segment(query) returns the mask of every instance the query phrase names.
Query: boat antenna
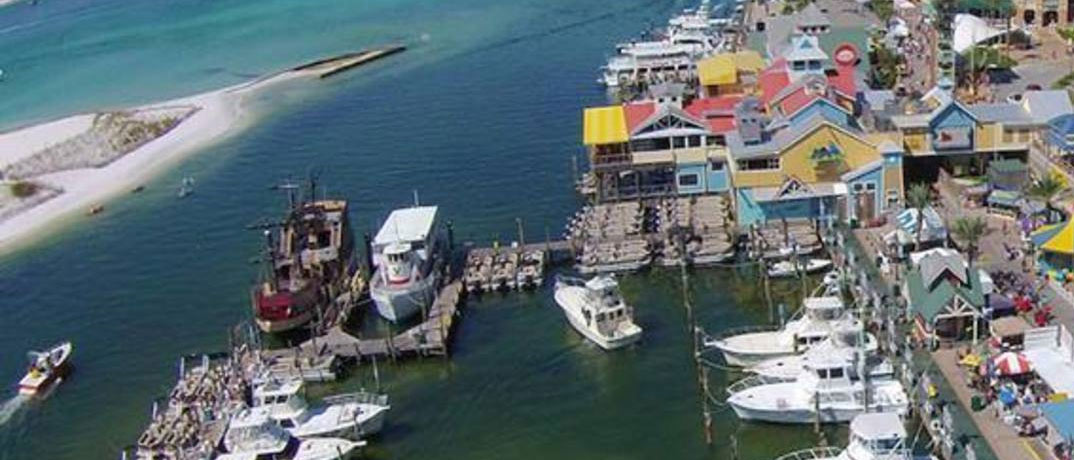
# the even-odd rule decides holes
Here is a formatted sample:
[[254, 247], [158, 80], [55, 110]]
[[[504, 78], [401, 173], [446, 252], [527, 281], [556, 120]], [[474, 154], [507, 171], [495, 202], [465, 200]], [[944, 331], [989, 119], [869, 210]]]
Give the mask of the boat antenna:
[[420, 206], [419, 194], [418, 193], [417, 189], [414, 189], [413, 192], [414, 203], [414, 207], [416, 207]]
[[297, 201], [296, 191], [298, 190], [299, 186], [289, 179], [282, 183], [270, 187], [270, 189], [277, 190], [282, 190], [287, 193], [288, 199], [289, 209], [293, 211], [296, 207], [296, 199]]
[[279, 290], [278, 284], [275, 274], [275, 257], [272, 233], [267, 227], [263, 232], [266, 244], [266, 255], [264, 260], [266, 263], [265, 269], [270, 284], [274, 292]]

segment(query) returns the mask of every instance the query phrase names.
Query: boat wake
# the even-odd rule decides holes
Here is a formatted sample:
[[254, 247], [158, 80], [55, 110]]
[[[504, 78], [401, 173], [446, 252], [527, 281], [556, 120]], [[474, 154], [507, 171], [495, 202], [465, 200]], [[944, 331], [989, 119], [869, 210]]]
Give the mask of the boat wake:
[[26, 395], [18, 394], [13, 397], [0, 403], [0, 426], [5, 425], [26, 403], [30, 401], [30, 397]]

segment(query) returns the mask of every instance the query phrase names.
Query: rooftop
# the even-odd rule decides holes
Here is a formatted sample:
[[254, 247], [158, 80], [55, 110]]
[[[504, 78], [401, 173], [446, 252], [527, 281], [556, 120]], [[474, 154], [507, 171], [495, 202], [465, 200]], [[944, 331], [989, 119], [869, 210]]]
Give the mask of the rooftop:
[[433, 230], [438, 209], [436, 206], [419, 206], [394, 210], [379, 230], [374, 240], [375, 245], [386, 245], [398, 242], [409, 242], [424, 241]]

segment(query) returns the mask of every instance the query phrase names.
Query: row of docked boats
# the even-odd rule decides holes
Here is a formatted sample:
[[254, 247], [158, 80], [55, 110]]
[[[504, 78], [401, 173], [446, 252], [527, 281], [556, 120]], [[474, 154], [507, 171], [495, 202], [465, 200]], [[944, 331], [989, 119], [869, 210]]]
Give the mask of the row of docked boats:
[[664, 28], [651, 31], [641, 38], [616, 45], [616, 52], [600, 70], [601, 74], [597, 82], [611, 89], [643, 82], [654, 83], [665, 81], [686, 81], [696, 78], [696, 60], [714, 54], [726, 48], [726, 42], [721, 29], [727, 22], [713, 17], [713, 11], [708, 0], [704, 0], [698, 8], [686, 10], [670, 19]]
[[468, 293], [474, 293], [498, 291], [505, 291], [517, 289], [534, 289], [543, 283], [546, 260], [546, 252], [539, 249], [526, 249], [515, 247], [501, 250], [496, 248], [490, 253], [480, 251], [471, 251], [467, 257], [464, 279], [465, 288]]

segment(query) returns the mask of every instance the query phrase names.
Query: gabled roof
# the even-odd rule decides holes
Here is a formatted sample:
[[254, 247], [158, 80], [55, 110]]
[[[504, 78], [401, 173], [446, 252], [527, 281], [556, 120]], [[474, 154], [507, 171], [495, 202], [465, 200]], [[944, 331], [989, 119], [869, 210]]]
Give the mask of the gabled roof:
[[786, 69], [786, 59], [780, 58], [775, 61], [758, 76], [758, 84], [762, 94], [761, 99], [764, 104], [768, 104], [784, 88], [790, 84], [790, 79]]
[[910, 271], [906, 280], [911, 309], [930, 322], [936, 319], [955, 298], [960, 298], [974, 308], [979, 310], [985, 303], [983, 291], [981, 286], [979, 269], [969, 268], [962, 268], [968, 280], [968, 284], [954, 283], [946, 279], [940, 279], [936, 284], [926, 285], [921, 268], [915, 268]]
[[668, 117], [678, 119], [686, 124], [695, 125], [697, 129], [703, 130], [707, 130], [707, 125], [703, 120], [693, 116], [682, 109], [669, 104], [658, 105], [650, 115], [636, 125], [631, 127], [628, 134], [631, 139], [637, 136], [643, 136], [643, 131], [648, 127]]
[[1055, 133], [1063, 137], [1074, 134], [1074, 114], [1067, 114], [1058, 116], [1052, 119], [1048, 122], [1049, 128]]
[[808, 35], [791, 37], [791, 47], [785, 52], [784, 56], [788, 61], [807, 60], [820, 60], [825, 61], [830, 58], [821, 48], [817, 37]]
[[652, 102], [642, 102], [638, 103], [633, 103], [624, 105], [624, 111], [626, 127], [627, 132], [633, 132], [637, 127], [651, 116], [656, 111], [656, 103]]
[[733, 131], [727, 135], [727, 144], [733, 158], [737, 159], [760, 158], [768, 158], [780, 155], [786, 147], [824, 125], [828, 125], [837, 130], [859, 139], [863, 142], [869, 143], [856, 128], [843, 126], [842, 121], [834, 119], [826, 111], [820, 111], [796, 123], [791, 124], [773, 133], [769, 132], [767, 137], [764, 141], [757, 144], [745, 145], [739, 135]]
[[796, 25], [800, 27], [810, 27], [831, 26], [831, 21], [819, 8], [815, 3], [809, 3], [808, 5], [797, 13]]
[[1040, 91], [1026, 91], [1023, 96], [1022, 106], [1030, 116], [1038, 123], [1045, 123], [1059, 116], [1066, 115], [1074, 113], [1074, 107], [1066, 90], [1044, 90]]
[[857, 88], [856, 77], [857, 72], [855, 67], [851, 65], [836, 65], [834, 75], [829, 75], [828, 80], [831, 87], [850, 98], [854, 98], [858, 92]]
[[736, 125], [734, 119], [734, 107], [744, 98], [738, 94], [718, 97], [695, 99], [690, 105], [685, 108], [686, 112], [698, 119], [703, 119], [708, 125], [710, 130], [714, 133], [724, 133], [734, 130]]
[[942, 276], [946, 273], [949, 273], [961, 283], [964, 284], [968, 283], [968, 269], [965, 260], [957, 253], [935, 253], [924, 256], [917, 264], [922, 276], [922, 280], [927, 286], [931, 286]]
[[1021, 105], [1009, 103], [990, 103], [986, 104], [975, 104], [967, 107], [968, 111], [974, 115], [979, 121], [1001, 123], [1007, 125], [1023, 125], [1034, 124], [1034, 119], [1023, 109]]

